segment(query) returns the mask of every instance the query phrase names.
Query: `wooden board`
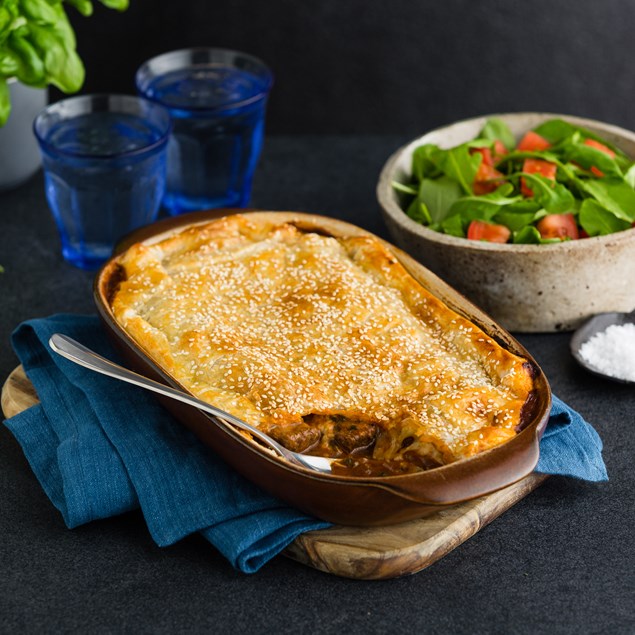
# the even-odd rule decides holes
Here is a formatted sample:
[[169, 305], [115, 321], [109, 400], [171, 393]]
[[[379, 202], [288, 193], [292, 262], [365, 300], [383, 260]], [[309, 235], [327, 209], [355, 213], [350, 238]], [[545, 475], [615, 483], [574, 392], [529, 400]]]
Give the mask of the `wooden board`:
[[[532, 474], [521, 481], [495, 493], [461, 504], [421, 519], [381, 528], [335, 527], [323, 530], [308, 532], [299, 537], [285, 550], [284, 554], [302, 563], [320, 570], [340, 576], [358, 579], [388, 579], [418, 572], [432, 564], [451, 551], [532, 491], [546, 479], [546, 475]], [[37, 403], [39, 399], [21, 367], [17, 367], [9, 376], [2, 389], [2, 410], [8, 418]]]

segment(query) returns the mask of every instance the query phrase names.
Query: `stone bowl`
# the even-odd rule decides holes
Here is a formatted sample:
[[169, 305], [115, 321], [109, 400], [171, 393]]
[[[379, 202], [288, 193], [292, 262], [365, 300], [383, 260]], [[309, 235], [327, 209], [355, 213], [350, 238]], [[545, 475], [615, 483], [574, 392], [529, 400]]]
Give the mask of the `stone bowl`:
[[484, 116], [458, 122], [429, 132], [396, 151], [388, 160], [382, 170], [377, 187], [377, 196], [393, 242], [439, 276], [482, 309], [507, 330], [519, 332], [549, 332], [574, 330], [589, 317], [599, 313], [632, 311], [635, 307], [635, 228], [609, 235], [545, 245], [519, 245], [482, 242], [455, 237], [430, 230], [409, 218], [399, 205], [398, 196], [390, 183], [407, 181], [410, 174], [412, 153], [417, 146], [432, 142], [443, 148], [454, 147], [475, 137], [489, 117], [495, 116], [505, 121], [518, 140], [527, 131], [552, 118], [560, 118], [593, 131], [616, 145], [631, 157], [635, 157], [635, 133], [601, 122], [572, 116], [544, 113], [514, 113]]

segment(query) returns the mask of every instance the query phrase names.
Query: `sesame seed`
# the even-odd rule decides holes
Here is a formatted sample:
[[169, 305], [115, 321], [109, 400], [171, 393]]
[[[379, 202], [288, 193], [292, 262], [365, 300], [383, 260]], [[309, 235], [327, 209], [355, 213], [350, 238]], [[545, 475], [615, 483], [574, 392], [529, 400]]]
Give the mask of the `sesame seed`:
[[[389, 438], [404, 429], [423, 447], [435, 447], [445, 461], [456, 460], [473, 442], [466, 437], [495, 422], [513, 428], [526, 395], [514, 393], [513, 377], [523, 373], [523, 360], [505, 351], [473, 324], [448, 308], [414, 281], [397, 262], [385, 269], [375, 263], [386, 250], [374, 238], [337, 238], [301, 231], [290, 225], [261, 227], [238, 216], [193, 228], [154, 244], [130, 267], [112, 306], [118, 320], [135, 334], [144, 333], [141, 344], [196, 395], [262, 428], [300, 422], [312, 415], [335, 412], [350, 419], [376, 422]], [[120, 296], [123, 309], [115, 309]], [[375, 453], [383, 452], [378, 441]]]

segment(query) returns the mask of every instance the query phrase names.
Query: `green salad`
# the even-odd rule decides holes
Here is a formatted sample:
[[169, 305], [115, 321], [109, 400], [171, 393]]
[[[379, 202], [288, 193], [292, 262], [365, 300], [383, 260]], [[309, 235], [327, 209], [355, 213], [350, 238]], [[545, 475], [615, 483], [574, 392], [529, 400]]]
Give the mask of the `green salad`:
[[635, 226], [635, 163], [614, 145], [590, 131], [559, 119], [552, 119], [527, 132], [518, 144], [505, 122], [493, 118], [488, 120], [476, 138], [451, 149], [441, 149], [432, 143], [420, 146], [413, 152], [411, 180], [405, 183], [393, 182], [393, 187], [400, 193], [401, 205], [410, 218], [436, 231], [459, 237], [500, 243], [543, 244], [616, 233]]

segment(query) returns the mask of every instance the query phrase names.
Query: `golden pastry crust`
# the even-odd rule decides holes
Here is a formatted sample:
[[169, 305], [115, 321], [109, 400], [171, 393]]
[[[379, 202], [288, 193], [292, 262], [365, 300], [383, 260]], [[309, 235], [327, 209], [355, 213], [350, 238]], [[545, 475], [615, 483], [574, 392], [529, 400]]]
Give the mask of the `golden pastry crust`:
[[423, 288], [377, 238], [367, 235], [336, 238], [302, 230], [292, 224], [264, 221], [236, 215], [186, 229], [154, 244], [135, 244], [118, 260], [125, 273], [111, 300], [112, 312], [119, 323], [156, 362], [193, 394], [258, 426], [294, 450], [341, 457], [359, 454], [420, 470], [464, 458], [498, 445], [516, 434], [534, 387], [530, 363], [506, 350]]

